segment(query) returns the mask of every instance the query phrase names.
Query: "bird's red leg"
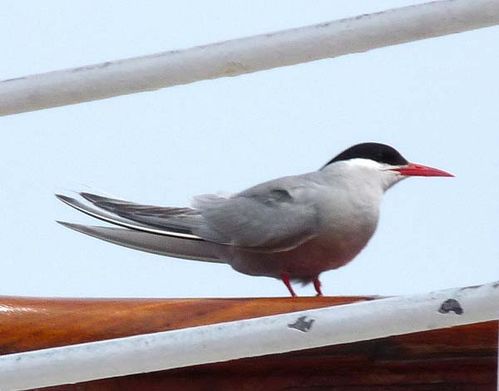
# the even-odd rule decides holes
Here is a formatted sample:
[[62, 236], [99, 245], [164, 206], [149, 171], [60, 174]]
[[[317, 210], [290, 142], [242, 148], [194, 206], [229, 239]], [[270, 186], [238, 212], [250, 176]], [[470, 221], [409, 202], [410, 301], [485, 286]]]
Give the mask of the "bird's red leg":
[[289, 291], [292, 297], [296, 297], [296, 294], [293, 289], [290, 282], [289, 274], [287, 273], [282, 273], [281, 276], [281, 278], [283, 282]]
[[316, 296], [323, 296], [321, 289], [321, 281], [320, 283], [319, 277], [315, 277], [313, 281], [313, 284], [317, 294]]

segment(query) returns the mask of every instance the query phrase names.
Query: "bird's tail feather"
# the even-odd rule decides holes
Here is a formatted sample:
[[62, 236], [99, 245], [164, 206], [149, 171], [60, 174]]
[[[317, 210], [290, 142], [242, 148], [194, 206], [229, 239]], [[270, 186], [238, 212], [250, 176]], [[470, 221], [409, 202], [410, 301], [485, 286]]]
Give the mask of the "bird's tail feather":
[[167, 256], [186, 259], [217, 263], [227, 263], [217, 256], [223, 251], [222, 245], [204, 241], [178, 237], [167, 236], [141, 231], [120, 228], [82, 225], [58, 221], [61, 225], [99, 239], [130, 248], [146, 252]]

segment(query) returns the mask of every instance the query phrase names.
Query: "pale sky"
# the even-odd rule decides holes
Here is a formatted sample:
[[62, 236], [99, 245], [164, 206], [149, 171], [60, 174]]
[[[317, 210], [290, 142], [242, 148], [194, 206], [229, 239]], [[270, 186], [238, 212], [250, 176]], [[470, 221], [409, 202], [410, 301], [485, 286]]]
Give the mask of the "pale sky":
[[[100, 224], [58, 202], [52, 195], [59, 191], [95, 190], [137, 202], [173, 206], [185, 206], [193, 195], [220, 191], [235, 192], [268, 179], [315, 170], [345, 148], [358, 142], [377, 141], [394, 145], [407, 159], [453, 172], [456, 178], [411, 178], [386, 193], [377, 232], [364, 251], [346, 267], [322, 274], [325, 295], [404, 294], [489, 282], [499, 279], [499, 83], [497, 79], [499, 28], [495, 27], [237, 77], [200, 82], [151, 92], [0, 118], [3, 137], [0, 147], [0, 212], [1, 256], [0, 295], [124, 297], [206, 297], [287, 296], [285, 286], [277, 280], [240, 275], [228, 266], [167, 258], [126, 249], [70, 231], [56, 224], [55, 220]], [[1, 79], [102, 62], [301, 26], [416, 3], [412, 1], [229, 1], [111, 1], [2, 1], [0, 15]], [[297, 288], [298, 295], [313, 295], [313, 287]]]

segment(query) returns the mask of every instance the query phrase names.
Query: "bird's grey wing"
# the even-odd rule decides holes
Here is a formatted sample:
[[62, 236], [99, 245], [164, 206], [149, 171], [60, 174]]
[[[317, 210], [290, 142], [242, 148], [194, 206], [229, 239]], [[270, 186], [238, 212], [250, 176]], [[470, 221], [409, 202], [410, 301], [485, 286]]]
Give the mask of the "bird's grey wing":
[[202, 240], [202, 238], [198, 236], [188, 232], [184, 229], [176, 229], [175, 224], [172, 228], [147, 225], [147, 224], [118, 216], [103, 209], [83, 202], [77, 199], [63, 195], [57, 193], [56, 197], [63, 202], [68, 205], [86, 214], [106, 222], [134, 230], [158, 235], [175, 237], [196, 240]]
[[58, 196], [61, 200], [83, 212], [111, 223], [137, 230], [170, 236], [177, 236], [237, 246], [258, 251], [281, 251], [291, 249], [313, 237], [317, 226], [317, 215], [315, 207], [303, 197], [305, 187], [290, 177], [264, 183], [227, 198], [214, 195], [196, 196], [193, 208], [173, 208], [139, 204], [88, 193], [79, 193], [91, 206], [65, 196]]
[[211, 241], [229, 244], [257, 251], [268, 251], [272, 252], [292, 249], [310, 239], [316, 234], [318, 216], [314, 205], [305, 194], [310, 191], [304, 186], [297, 185], [292, 179], [283, 178], [262, 184], [227, 198], [211, 195], [197, 196], [194, 201], [194, 207], [198, 209], [204, 219], [205, 224], [193, 229], [193, 233]]
[[165, 207], [150, 205], [145, 205], [84, 192], [79, 194], [98, 209], [102, 210], [130, 221], [136, 222], [145, 226], [164, 230], [173, 231], [177, 233], [192, 234], [192, 229], [197, 226], [204, 223], [202, 217], [199, 212], [191, 208]]

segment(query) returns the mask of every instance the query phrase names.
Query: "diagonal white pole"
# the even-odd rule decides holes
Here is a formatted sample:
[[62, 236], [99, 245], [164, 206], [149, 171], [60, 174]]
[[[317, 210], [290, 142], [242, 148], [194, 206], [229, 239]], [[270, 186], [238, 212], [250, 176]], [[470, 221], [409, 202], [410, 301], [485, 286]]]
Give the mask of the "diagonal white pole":
[[93, 380], [229, 360], [246, 357], [252, 357], [372, 339], [499, 319], [499, 282], [478, 286], [452, 289], [412, 296], [404, 296], [298, 312], [163, 332], [7, 355], [0, 357], [0, 389], [5, 390], [20, 390]]
[[0, 81], [0, 115], [6, 115], [95, 100], [156, 89], [208, 79], [230, 76], [339, 56], [402, 43], [476, 29], [499, 24], [499, 0], [443, 0], [314, 25], [186, 49], [164, 52], [146, 56], [108, 62], [99, 64]]

